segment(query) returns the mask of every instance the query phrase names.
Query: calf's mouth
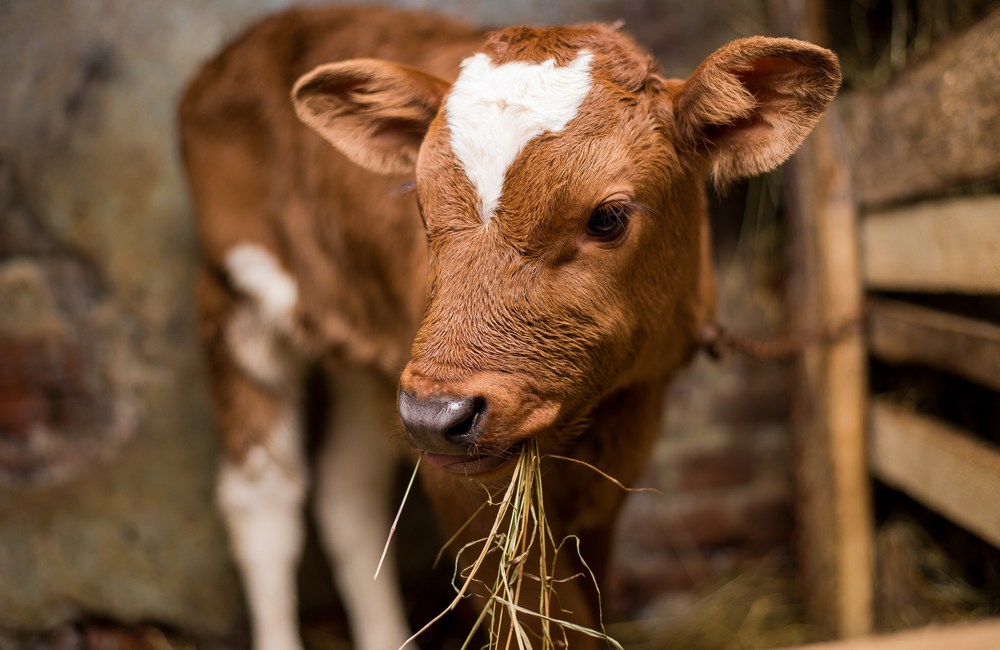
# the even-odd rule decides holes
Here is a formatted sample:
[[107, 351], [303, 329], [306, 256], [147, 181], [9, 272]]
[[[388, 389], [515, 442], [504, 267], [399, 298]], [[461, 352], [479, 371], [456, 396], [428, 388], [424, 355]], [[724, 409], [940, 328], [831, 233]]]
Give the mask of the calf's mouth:
[[480, 453], [475, 449], [466, 454], [450, 454], [430, 452], [424, 452], [424, 460], [433, 466], [454, 474], [470, 476], [493, 473], [503, 469], [517, 460], [522, 450], [522, 444], [518, 443], [497, 453], [489, 454]]

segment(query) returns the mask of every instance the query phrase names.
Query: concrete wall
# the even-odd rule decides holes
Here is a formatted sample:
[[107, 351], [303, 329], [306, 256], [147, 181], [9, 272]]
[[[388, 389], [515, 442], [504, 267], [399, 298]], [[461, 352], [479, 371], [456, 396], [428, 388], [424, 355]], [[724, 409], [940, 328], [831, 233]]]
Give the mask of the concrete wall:
[[[282, 0], [140, 2], [131, 0], [7, 0], [0, 3], [0, 339], [0, 628], [9, 640], [85, 618], [160, 623], [209, 637], [226, 635], [241, 624], [242, 603], [211, 498], [217, 444], [197, 355], [191, 295], [196, 248], [188, 201], [179, 176], [173, 110], [184, 82], [205, 58], [256, 17], [287, 4]], [[758, 1], [613, 0], [449, 0], [436, 6], [473, 22], [492, 24], [625, 18], [629, 28], [681, 76], [718, 45], [735, 36], [763, 31]], [[426, 7], [432, 3], [401, 0], [403, 6]]]

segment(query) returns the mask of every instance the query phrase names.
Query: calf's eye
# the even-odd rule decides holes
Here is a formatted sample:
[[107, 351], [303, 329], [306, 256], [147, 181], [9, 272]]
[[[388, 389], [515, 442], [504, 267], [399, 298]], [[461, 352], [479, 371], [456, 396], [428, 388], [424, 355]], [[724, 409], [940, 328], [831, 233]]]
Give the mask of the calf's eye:
[[625, 202], [615, 201], [602, 204], [593, 211], [588, 221], [586, 231], [588, 236], [604, 242], [616, 241], [624, 233], [629, 217], [629, 208]]

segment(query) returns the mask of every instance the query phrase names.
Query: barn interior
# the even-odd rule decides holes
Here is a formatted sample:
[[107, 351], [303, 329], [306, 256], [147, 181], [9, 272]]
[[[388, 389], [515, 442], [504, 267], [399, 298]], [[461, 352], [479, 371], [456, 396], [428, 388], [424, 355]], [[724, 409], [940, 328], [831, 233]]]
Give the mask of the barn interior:
[[[673, 77], [686, 77], [706, 55], [731, 39], [753, 34], [799, 37], [831, 47], [840, 55], [846, 80], [834, 108], [800, 152], [780, 170], [711, 195], [721, 325], [734, 335], [717, 359], [703, 353], [671, 386], [660, 440], [641, 484], [657, 491], [631, 494], [617, 526], [611, 589], [602, 595], [610, 635], [628, 649], [763, 650], [940, 626], [994, 625], [1000, 610], [1000, 137], [1000, 6], [997, 0], [549, 0], [390, 0], [384, 4], [439, 11], [479, 25], [621, 21]], [[291, 4], [286, 0], [175, 0], [168, 3], [40, 0], [0, 3], [0, 391], [0, 649], [246, 648], [248, 615], [212, 495], [220, 448], [199, 353], [193, 295], [198, 250], [191, 207], [181, 176], [174, 111], [182, 89], [200, 64], [254, 21]], [[413, 621], [429, 620], [451, 600], [450, 566], [431, 567], [442, 540], [428, 534], [429, 505], [418, 495], [407, 504], [394, 539]], [[300, 608], [306, 646], [313, 650], [349, 649], [350, 633], [313, 533], [300, 570]], [[430, 629], [422, 647], [460, 647], [471, 612], [458, 610], [448, 624]], [[400, 467], [400, 492], [410, 474]]]

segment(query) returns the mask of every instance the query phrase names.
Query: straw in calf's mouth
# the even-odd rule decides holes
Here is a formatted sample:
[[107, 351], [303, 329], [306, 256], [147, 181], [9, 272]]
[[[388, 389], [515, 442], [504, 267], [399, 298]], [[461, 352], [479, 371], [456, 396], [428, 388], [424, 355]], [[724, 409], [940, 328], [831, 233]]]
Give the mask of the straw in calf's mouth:
[[[536, 443], [533, 439], [516, 449], [493, 456], [471, 458], [501, 459], [503, 464], [517, 456], [509, 483], [499, 499], [490, 494], [481, 508], [470, 518], [469, 523], [484, 509], [492, 507], [497, 511], [487, 537], [466, 544], [456, 555], [454, 578], [456, 596], [448, 607], [411, 637], [407, 643], [415, 639], [457, 606], [475, 584], [481, 586], [488, 599], [462, 647], [469, 647], [476, 632], [485, 626], [489, 638], [487, 649], [534, 648], [538, 642], [542, 650], [569, 647], [566, 633], [570, 631], [602, 639], [618, 650], [622, 647], [603, 631], [587, 628], [561, 619], [553, 607], [555, 585], [573, 579], [588, 579], [599, 593], [595, 579], [583, 559], [579, 558], [586, 572], [571, 576], [555, 576], [558, 554], [568, 545], [579, 555], [579, 539], [568, 537], [557, 543], [546, 519], [542, 482], [541, 459]], [[521, 601], [525, 580], [534, 582], [539, 594], [538, 607], [532, 608]], [[484, 576], [484, 564], [489, 556], [498, 568], [495, 576]], [[473, 552], [476, 558], [466, 567], [461, 562]], [[443, 547], [447, 547], [462, 533], [461, 529]], [[420, 464], [419, 460], [410, 481], [411, 486]], [[395, 520], [390, 533], [390, 540], [396, 525]]]

